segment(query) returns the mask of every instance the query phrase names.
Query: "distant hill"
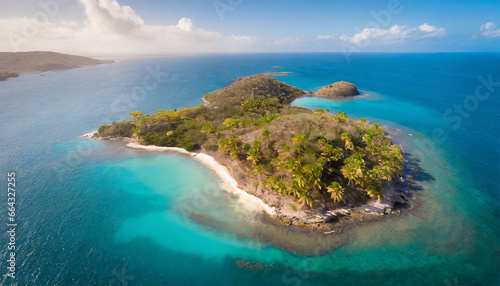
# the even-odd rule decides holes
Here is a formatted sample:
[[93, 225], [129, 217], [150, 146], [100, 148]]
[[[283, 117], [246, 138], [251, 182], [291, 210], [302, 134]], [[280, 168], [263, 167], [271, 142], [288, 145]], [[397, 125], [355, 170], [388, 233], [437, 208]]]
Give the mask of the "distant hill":
[[113, 61], [101, 60], [80, 56], [42, 51], [34, 51], [32, 52], [0, 52], [0, 80], [6, 80], [13, 77], [17, 77], [18, 74], [36, 72], [40, 72], [78, 68], [82, 67], [108, 63], [113, 63]]

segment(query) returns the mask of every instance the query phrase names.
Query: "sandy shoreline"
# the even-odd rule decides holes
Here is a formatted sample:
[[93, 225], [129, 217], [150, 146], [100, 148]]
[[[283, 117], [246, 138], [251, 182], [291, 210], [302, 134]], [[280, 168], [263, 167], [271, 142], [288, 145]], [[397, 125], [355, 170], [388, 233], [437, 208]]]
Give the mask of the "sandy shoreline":
[[134, 142], [130, 142], [125, 146], [132, 148], [158, 152], [166, 151], [182, 153], [182, 154], [191, 156], [190, 158], [202, 164], [215, 172], [217, 175], [229, 188], [223, 188], [227, 191], [238, 196], [244, 203], [251, 203], [256, 206], [257, 206], [271, 216], [276, 216], [276, 210], [272, 207], [263, 202], [260, 198], [248, 193], [244, 190], [239, 188], [236, 180], [231, 175], [227, 168], [216, 161], [212, 156], [202, 153], [189, 152], [182, 148], [176, 147], [163, 147], [142, 145]]

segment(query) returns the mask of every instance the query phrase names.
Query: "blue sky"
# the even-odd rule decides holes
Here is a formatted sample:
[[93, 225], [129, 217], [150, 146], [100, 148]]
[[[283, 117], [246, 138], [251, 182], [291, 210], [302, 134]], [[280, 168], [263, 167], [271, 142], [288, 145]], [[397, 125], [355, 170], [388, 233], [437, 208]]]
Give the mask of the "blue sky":
[[90, 54], [148, 54], [188, 52], [339, 52], [343, 51], [366, 52], [500, 52], [500, 1], [429, 1], [387, 0], [355, 1], [341, 0], [335, 1], [315, 0], [199, 0], [195, 1], [169, 0], [160, 1], [118, 0], [29, 0], [22, 3], [5, 0], [0, 0], [1, 7], [0, 16], [0, 51], [46, 50]]

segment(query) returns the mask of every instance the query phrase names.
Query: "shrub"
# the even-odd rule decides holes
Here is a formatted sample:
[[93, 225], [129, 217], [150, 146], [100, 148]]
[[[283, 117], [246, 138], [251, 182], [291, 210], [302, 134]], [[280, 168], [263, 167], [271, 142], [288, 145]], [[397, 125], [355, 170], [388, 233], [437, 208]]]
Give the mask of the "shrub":
[[192, 143], [188, 141], [189, 142], [185, 142], [183, 146], [183, 148], [187, 150], [188, 151], [194, 151], [195, 149], [195, 144]]

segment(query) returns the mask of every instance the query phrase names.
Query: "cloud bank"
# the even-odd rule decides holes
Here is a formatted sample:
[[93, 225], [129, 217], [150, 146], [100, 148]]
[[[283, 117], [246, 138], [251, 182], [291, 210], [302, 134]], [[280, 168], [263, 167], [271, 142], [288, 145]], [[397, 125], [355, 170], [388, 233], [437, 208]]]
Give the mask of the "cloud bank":
[[[445, 29], [425, 23], [413, 28], [395, 25], [387, 29], [379, 28], [366, 28], [352, 35], [321, 35], [315, 38], [306, 36], [292, 37], [285, 36], [279, 39], [270, 39], [246, 35], [223, 35], [216, 31], [210, 31], [197, 26], [193, 20], [185, 17], [178, 19], [169, 25], [149, 25], [129, 6], [121, 5], [115, 0], [78, 0], [85, 20], [79, 22], [63, 20], [58, 20], [59, 8], [55, 6], [48, 9], [42, 9], [30, 17], [14, 17], [0, 20], [0, 39], [0, 51], [14, 51], [47, 50], [70, 53], [91, 55], [106, 54], [114, 55], [123, 54], [150, 54], [200, 52], [293, 52], [302, 50], [325, 51], [341, 51], [340, 44], [350, 44], [360, 48], [370, 45], [385, 45], [402, 42], [407, 42], [429, 38], [439, 38], [446, 35]], [[480, 27], [484, 36], [497, 37], [499, 33], [494, 23], [489, 22]]]
[[[0, 19], [0, 37], [9, 41], [0, 41], [0, 49], [4, 51], [51, 50], [79, 53], [153, 53], [178, 52], [208, 52], [213, 51], [222, 52], [241, 52], [250, 51], [257, 46], [278, 44], [276, 42], [249, 36], [223, 36], [219, 33], [198, 28], [191, 19], [181, 17], [175, 25], [147, 25], [143, 19], [129, 6], [122, 6], [115, 0], [79, 0], [84, 12], [85, 20], [81, 23], [70, 21], [52, 21], [55, 16], [50, 13], [39, 13], [30, 17], [17, 17], [5, 19]], [[59, 10], [53, 9], [54, 15]]]
[[[404, 26], [395, 25], [387, 29], [379, 28], [365, 28], [360, 32], [350, 36], [344, 34], [339, 37], [340, 40], [357, 46], [360, 45], [368, 45], [385, 44], [385, 45], [399, 42], [412, 41], [428, 38], [439, 38], [446, 35], [446, 31], [444, 28], [433, 26], [426, 23], [413, 28], [408, 28]], [[319, 39], [327, 39], [327, 36], [320, 36]]]

